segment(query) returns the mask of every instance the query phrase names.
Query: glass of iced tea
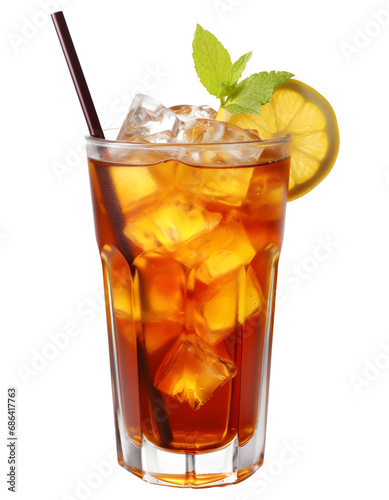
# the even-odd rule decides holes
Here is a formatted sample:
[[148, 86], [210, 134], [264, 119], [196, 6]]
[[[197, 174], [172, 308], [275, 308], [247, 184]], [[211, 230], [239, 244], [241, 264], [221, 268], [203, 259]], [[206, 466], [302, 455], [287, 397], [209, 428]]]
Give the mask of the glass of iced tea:
[[86, 139], [97, 240], [103, 266], [118, 457], [121, 466], [151, 483], [198, 487], [228, 484], [243, 480], [257, 470], [263, 462], [277, 267], [282, 242], [290, 163], [290, 137], [261, 141], [247, 135], [239, 142], [198, 142], [199, 134], [210, 121], [199, 119], [190, 132], [198, 143], [150, 143], [137, 138], [128, 142], [93, 138]]

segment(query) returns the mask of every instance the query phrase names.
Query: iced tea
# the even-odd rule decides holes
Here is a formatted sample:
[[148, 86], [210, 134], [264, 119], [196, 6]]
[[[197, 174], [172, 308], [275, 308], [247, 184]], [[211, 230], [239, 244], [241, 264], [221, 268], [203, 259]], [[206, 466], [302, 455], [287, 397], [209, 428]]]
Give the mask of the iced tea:
[[283, 233], [289, 171], [289, 155], [285, 147], [275, 145], [261, 150], [257, 144], [257, 163], [228, 166], [228, 150], [214, 152], [210, 161], [209, 148], [198, 146], [206, 165], [167, 160], [152, 164], [136, 163], [145, 158], [139, 154], [115, 163], [90, 157], [89, 163], [97, 239], [103, 262], [112, 365], [117, 368], [115, 394], [117, 409], [121, 413], [126, 434], [135, 445], [141, 446], [143, 439], [163, 449], [189, 454], [219, 449], [237, 439], [240, 447], [249, 442], [258, 424], [261, 391], [268, 392], [267, 383], [261, 387], [261, 381], [269, 379], [262, 374], [265, 350], [270, 350], [277, 266]]

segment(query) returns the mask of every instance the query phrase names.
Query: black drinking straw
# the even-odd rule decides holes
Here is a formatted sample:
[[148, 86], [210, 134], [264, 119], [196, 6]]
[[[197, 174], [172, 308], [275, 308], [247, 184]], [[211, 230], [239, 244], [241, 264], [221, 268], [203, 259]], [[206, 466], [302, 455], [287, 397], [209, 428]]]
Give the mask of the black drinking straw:
[[104, 134], [85, 78], [67, 25], [63, 12], [59, 11], [51, 15], [70, 73], [88, 126], [89, 131], [91, 136], [104, 139]]
[[[104, 134], [83, 72], [63, 13], [64, 12], [60, 11], [51, 15], [76, 91], [87, 123], [90, 134], [93, 137], [104, 139]], [[172, 441], [173, 437], [163, 401], [160, 392], [152, 385], [149, 374], [147, 358], [142, 345], [138, 340], [138, 362], [140, 366], [153, 410], [155, 422], [157, 426], [161, 441], [167, 443]], [[108, 169], [104, 168], [99, 169], [98, 176], [101, 187], [104, 192], [105, 204], [112, 209], [111, 220], [115, 221], [115, 225], [117, 236], [119, 249], [127, 259], [128, 262], [131, 254], [128, 242], [124, 235], [123, 231], [125, 223], [111, 178]]]

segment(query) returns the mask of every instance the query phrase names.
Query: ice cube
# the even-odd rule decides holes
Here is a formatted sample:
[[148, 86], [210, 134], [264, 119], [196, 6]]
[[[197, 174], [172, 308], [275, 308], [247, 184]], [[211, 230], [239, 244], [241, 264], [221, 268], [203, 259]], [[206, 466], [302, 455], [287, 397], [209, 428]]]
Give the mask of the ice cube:
[[248, 318], [261, 313], [265, 305], [265, 300], [252, 266], [246, 268], [241, 265], [226, 275], [222, 274], [206, 284], [200, 279], [204, 274], [205, 261], [196, 272], [195, 291], [194, 289], [195, 303], [194, 328], [199, 335], [211, 345], [217, 344], [226, 337], [234, 332], [239, 323], [243, 324]]
[[149, 135], [143, 136], [142, 137], [137, 135], [132, 137], [127, 140], [127, 142], [131, 142], [139, 144], [160, 143], [168, 143], [175, 142], [176, 136], [169, 130], [165, 131], [159, 132]]
[[209, 400], [216, 390], [234, 377], [237, 372], [236, 366], [230, 361], [219, 357], [208, 344], [203, 341], [195, 334], [182, 334], [164, 358], [156, 374], [154, 384], [157, 389], [175, 398], [181, 403], [187, 402], [193, 410], [196, 410]]
[[185, 242], [204, 233], [213, 229], [221, 221], [221, 214], [208, 212], [200, 205], [190, 204], [184, 194], [178, 193], [170, 193], [168, 198], [151, 206], [147, 205], [141, 210], [134, 211], [133, 213], [129, 214], [124, 232], [128, 237], [144, 250], [157, 249], [161, 247], [169, 249], [180, 243]]
[[[243, 225], [238, 222], [232, 222], [217, 225], [212, 231], [200, 235], [190, 241], [176, 247], [172, 252], [172, 256], [189, 268], [191, 268], [206, 261], [205, 265], [202, 268], [199, 277], [203, 282], [208, 283], [221, 275], [230, 272], [240, 265], [248, 265], [254, 257], [256, 251], [247, 234]], [[221, 252], [233, 253], [236, 257], [230, 258], [227, 254], [225, 259], [219, 259], [217, 255]]]
[[205, 105], [198, 106], [190, 105], [177, 105], [168, 108], [173, 112], [184, 122], [194, 119], [199, 118], [205, 118], [215, 120], [217, 115], [217, 112], [209, 106]]
[[185, 123], [189, 121], [197, 118], [216, 119], [217, 113], [214, 109], [206, 105], [199, 106], [187, 105], [179, 105], [168, 108], [181, 118], [181, 124], [179, 132], [177, 133], [176, 140], [178, 142], [185, 142], [183, 139], [184, 133]]
[[166, 161], [157, 165], [149, 166], [150, 170], [160, 189], [161, 196], [163, 197], [163, 191], [165, 191], [166, 195], [170, 197], [170, 193], [174, 190], [175, 177], [177, 168], [177, 162], [173, 161]]
[[[131, 138], [126, 142], [130, 143], [139, 144], [139, 149], [135, 146], [133, 150], [127, 148], [125, 153], [121, 156], [121, 161], [132, 164], [142, 164], [143, 170], [149, 167], [153, 177], [162, 188], [165, 186], [169, 187], [173, 186], [175, 181], [176, 167], [177, 163], [174, 161], [165, 162], [171, 159], [172, 154], [168, 151], [164, 151], [164, 148], [142, 148], [141, 144], [160, 143], [167, 143], [173, 141], [173, 135], [171, 131], [166, 131], [143, 137], [137, 136]], [[135, 183], [138, 181], [138, 172], [135, 167], [133, 178]], [[134, 191], [140, 191], [136, 189]]]
[[148, 141], [146, 137], [136, 136], [138, 135], [134, 136], [133, 136], [126, 141], [129, 142], [142, 144], [146, 144], [150, 142], [151, 141]]
[[253, 211], [256, 215], [256, 219], [260, 221], [269, 221], [283, 218], [286, 202], [287, 204], [288, 186], [287, 181], [278, 181], [270, 178], [269, 182], [264, 184], [258, 184], [254, 178], [250, 190], [249, 197], [246, 201], [252, 207]]
[[118, 135], [117, 140], [126, 141], [135, 136], [144, 137], [163, 132], [170, 131], [175, 137], [181, 128], [181, 120], [176, 114], [151, 97], [141, 94], [137, 94], [134, 98], [131, 104], [130, 109]]
[[[195, 304], [194, 327], [197, 333], [206, 341], [210, 344], [217, 344], [224, 338], [232, 333], [238, 324], [238, 320], [241, 284], [243, 284], [243, 278], [244, 271], [242, 267], [241, 270], [236, 270], [227, 276], [223, 276], [204, 286], [203, 282], [200, 280], [195, 281]], [[201, 265], [196, 276], [201, 275]]]
[[[144, 137], [145, 140], [150, 143], [171, 143], [176, 141], [176, 137], [172, 131], [168, 130], [166, 131], [158, 132], [151, 135], [148, 135]], [[159, 154], [163, 155], [163, 151]], [[165, 154], [164, 157], [166, 156]]]
[[[253, 172], [252, 167], [239, 170], [235, 166], [247, 166], [257, 164], [263, 150], [258, 143], [260, 139], [257, 132], [253, 130], [244, 129], [222, 121], [203, 119], [195, 119], [187, 122], [179, 136], [180, 140], [184, 143], [195, 144], [203, 144], [203, 148], [199, 147], [195, 148], [187, 147], [180, 152], [179, 159], [188, 165], [182, 165], [179, 170], [178, 183], [183, 183], [187, 189], [190, 185], [194, 185], [196, 192], [202, 190], [206, 195], [225, 200], [225, 202], [239, 205], [247, 192]], [[198, 168], [198, 172], [193, 172], [193, 167], [186, 166], [189, 165], [211, 167], [218, 167], [218, 169], [206, 169]], [[215, 143], [231, 143], [231, 147], [219, 148], [211, 145]]]
[[201, 118], [199, 118], [187, 121], [184, 126], [182, 142], [187, 143], [204, 143], [227, 142], [236, 142], [259, 141], [259, 136], [257, 131], [244, 129], [232, 124], [226, 122]]
[[197, 277], [205, 283], [210, 283], [216, 279], [223, 277], [229, 273], [244, 265], [245, 259], [237, 253], [223, 250], [224, 251], [217, 252], [213, 254], [201, 264], [197, 271]]
[[[234, 166], [230, 167], [220, 165], [215, 168], [204, 168], [187, 165], [181, 163], [177, 168], [176, 181], [176, 185], [182, 189], [193, 189], [195, 193], [204, 198], [205, 202], [211, 202], [231, 205], [240, 206], [245, 198], [250, 185], [251, 178], [255, 168]], [[211, 159], [211, 164], [216, 165], [217, 156], [220, 160], [221, 154], [219, 153]], [[214, 155], [211, 150], [202, 152], [202, 155]], [[201, 165], [208, 165], [207, 161], [196, 160]], [[193, 154], [189, 151], [183, 153], [184, 155]], [[230, 155], [229, 152], [224, 155]], [[187, 161], [182, 158], [183, 162]], [[226, 157], [225, 161], [229, 161]]]
[[169, 256], [161, 252], [153, 251], [149, 251], [141, 254], [134, 260], [133, 265], [136, 270], [137, 286], [139, 290], [142, 321], [151, 321], [155, 322], [168, 321], [172, 321], [183, 325], [184, 323], [186, 274], [181, 264]]
[[123, 211], [134, 208], [134, 204], [145, 198], [157, 193], [159, 189], [158, 185], [149, 168], [145, 167], [129, 166], [118, 166], [110, 168], [110, 171], [118, 200]]
[[141, 166], [158, 164], [166, 160], [166, 156], [161, 150], [143, 147], [151, 142], [142, 137], [135, 136], [126, 142], [134, 144], [130, 147], [117, 141], [110, 154], [108, 147], [108, 155], [115, 159], [115, 162], [122, 164], [127, 164], [135, 166]]

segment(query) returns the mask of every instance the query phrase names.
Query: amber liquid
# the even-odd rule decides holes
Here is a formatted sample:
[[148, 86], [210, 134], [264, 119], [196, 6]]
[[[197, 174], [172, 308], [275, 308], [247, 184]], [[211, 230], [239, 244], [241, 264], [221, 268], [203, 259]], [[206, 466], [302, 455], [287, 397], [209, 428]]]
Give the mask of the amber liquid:
[[157, 446], [187, 453], [196, 453], [222, 448], [238, 435], [239, 445], [247, 442], [253, 434], [257, 421], [265, 337], [271, 332], [278, 258], [282, 240], [289, 170], [289, 159], [254, 166], [234, 168], [235, 176], [231, 181], [229, 169], [195, 167], [171, 161], [149, 166], [127, 166], [89, 161], [97, 239], [103, 262], [112, 365], [117, 364], [117, 382], [114, 386], [114, 397], [122, 413], [127, 436], [139, 446], [143, 436]]

